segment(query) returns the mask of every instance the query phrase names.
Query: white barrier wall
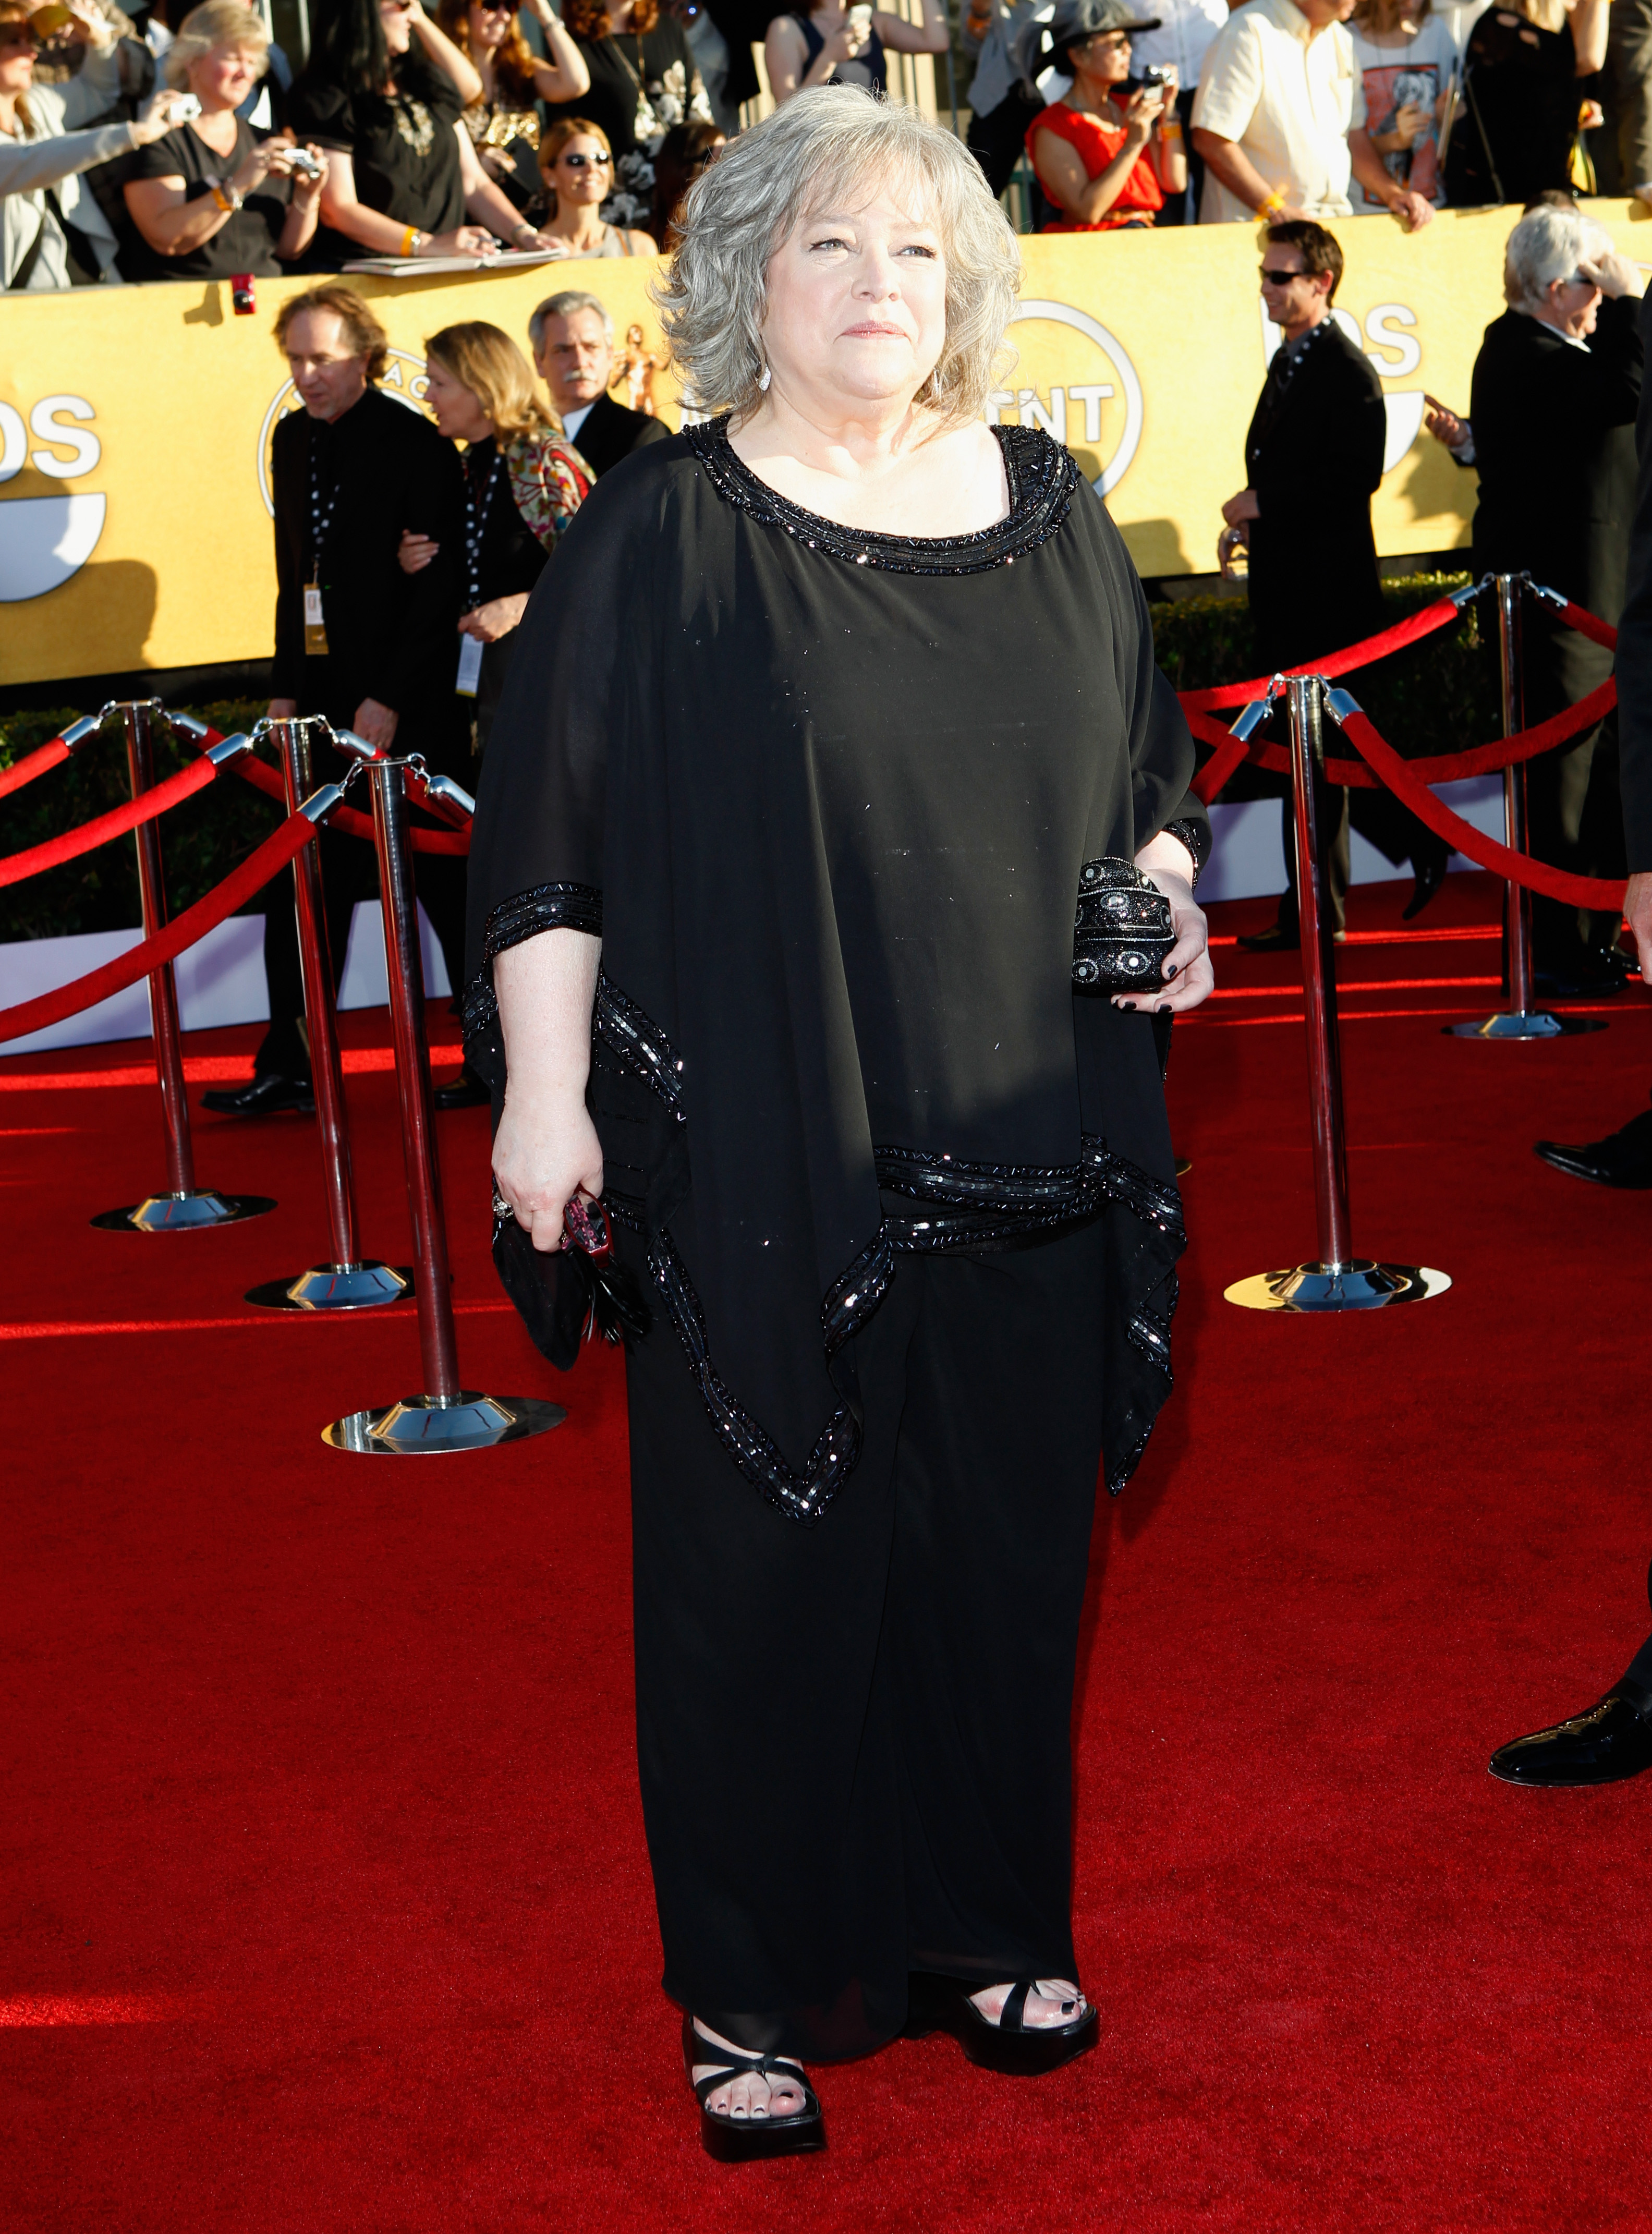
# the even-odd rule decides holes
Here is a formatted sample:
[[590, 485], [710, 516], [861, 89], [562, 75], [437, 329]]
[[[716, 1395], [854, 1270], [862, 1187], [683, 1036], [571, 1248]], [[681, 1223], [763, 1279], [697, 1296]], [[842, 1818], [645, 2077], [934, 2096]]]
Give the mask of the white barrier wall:
[[[262, 958], [263, 916], [235, 916], [225, 921], [179, 959], [176, 966], [182, 1028], [197, 1030], [268, 1019]], [[1211, 813], [1216, 845], [1199, 888], [1202, 900], [1235, 899], [1277, 892], [1284, 887], [1283, 807], [1278, 801], [1215, 806]], [[141, 933], [134, 930], [0, 945], [0, 1006], [10, 1006], [69, 983], [140, 943]], [[147, 989], [142, 983], [48, 1029], [3, 1044], [0, 1054], [15, 1055], [149, 1036]], [[388, 998], [382, 919], [377, 902], [358, 904], [352, 924], [340, 1003], [344, 1009], [385, 1005]], [[1503, 836], [1501, 778], [1489, 776], [1440, 786], [1438, 794], [1460, 815], [1491, 835]], [[1355, 833], [1351, 842], [1351, 881], [1356, 884], [1394, 879], [1394, 868]], [[420, 921], [427, 993], [440, 997], [451, 992], [440, 947], [421, 909]], [[1453, 870], [1473, 867], [1462, 855], [1452, 856]]]
[[[231, 917], [179, 958], [175, 965], [182, 1026], [187, 1031], [268, 1020], [268, 1005], [262, 957], [264, 919], [261, 914]], [[0, 1006], [11, 1006], [71, 982], [140, 943], [141, 931], [134, 930], [0, 944]], [[3, 1044], [0, 1052], [7, 1055], [149, 1036], [151, 1029], [147, 983], [141, 983], [47, 1029]], [[389, 1001], [380, 904], [359, 902], [354, 913], [340, 997], [343, 1009], [382, 1007]], [[420, 924], [426, 993], [435, 997], [452, 993], [440, 946], [421, 908]]]

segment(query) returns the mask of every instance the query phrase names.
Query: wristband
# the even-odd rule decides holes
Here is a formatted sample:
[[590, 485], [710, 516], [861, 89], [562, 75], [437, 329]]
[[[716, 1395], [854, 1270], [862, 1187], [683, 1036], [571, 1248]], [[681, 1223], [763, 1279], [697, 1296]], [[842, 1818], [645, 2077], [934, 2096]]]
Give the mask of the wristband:
[[1283, 193], [1275, 191], [1269, 193], [1261, 203], [1257, 206], [1256, 214], [1265, 221], [1273, 219], [1286, 205]]
[[402, 258], [407, 258], [415, 255], [422, 238], [418, 230], [411, 225], [405, 229], [400, 252]]
[[242, 207], [243, 197], [234, 186], [225, 180], [215, 180], [211, 183], [209, 191], [217, 207], [225, 213], [233, 213]]
[[1159, 129], [1161, 139], [1167, 141], [1179, 140], [1182, 136], [1182, 127], [1179, 118], [1172, 116], [1160, 122]]
[[532, 237], [536, 234], [536, 228], [525, 219], [513, 228], [511, 238], [514, 239], [519, 238], [525, 233]]

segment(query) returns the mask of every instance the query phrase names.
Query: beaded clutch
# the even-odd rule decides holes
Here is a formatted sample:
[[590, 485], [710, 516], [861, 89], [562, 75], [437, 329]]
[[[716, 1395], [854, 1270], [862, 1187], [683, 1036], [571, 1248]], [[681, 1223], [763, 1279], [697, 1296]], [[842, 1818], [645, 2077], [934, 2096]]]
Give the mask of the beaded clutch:
[[1074, 928], [1073, 983], [1081, 990], [1109, 992], [1162, 986], [1163, 965], [1175, 943], [1169, 899], [1133, 863], [1113, 857], [1082, 864]]

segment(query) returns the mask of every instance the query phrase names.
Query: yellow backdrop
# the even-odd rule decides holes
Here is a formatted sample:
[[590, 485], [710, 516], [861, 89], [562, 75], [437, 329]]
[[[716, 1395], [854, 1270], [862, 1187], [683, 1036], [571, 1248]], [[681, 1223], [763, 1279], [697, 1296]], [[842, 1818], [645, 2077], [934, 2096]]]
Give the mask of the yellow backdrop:
[[[294, 400], [271, 337], [274, 309], [300, 281], [258, 282], [257, 315], [233, 316], [225, 286], [173, 284], [6, 297], [0, 379], [0, 676], [14, 683], [255, 658], [269, 650], [274, 582], [264, 471], [271, 428]], [[1243, 441], [1270, 341], [1256, 291], [1257, 242], [1246, 227], [1025, 241], [1022, 310], [1009, 335], [1018, 359], [994, 400], [999, 417], [1042, 423], [1068, 442], [1104, 491], [1144, 575], [1211, 572], [1221, 502], [1244, 484]], [[1389, 467], [1374, 507], [1378, 548], [1385, 555], [1441, 549], [1466, 541], [1475, 483], [1420, 428], [1424, 389], [1466, 412], [1472, 366], [1485, 325], [1500, 311], [1501, 251], [1514, 212], [1447, 213], [1415, 238], [1381, 218], [1346, 221], [1338, 228], [1348, 264], [1337, 305], [1383, 376], [1389, 412]], [[560, 285], [587, 287], [610, 304], [620, 332], [637, 321], [656, 354], [659, 331], [645, 291], [652, 266], [616, 259], [503, 275], [356, 281], [386, 322], [394, 350], [390, 381], [416, 396], [425, 336], [459, 318], [486, 317], [523, 341], [534, 303]], [[1641, 238], [1621, 202], [1593, 206], [1632, 253]], [[669, 375], [656, 381], [664, 416], [676, 418]]]

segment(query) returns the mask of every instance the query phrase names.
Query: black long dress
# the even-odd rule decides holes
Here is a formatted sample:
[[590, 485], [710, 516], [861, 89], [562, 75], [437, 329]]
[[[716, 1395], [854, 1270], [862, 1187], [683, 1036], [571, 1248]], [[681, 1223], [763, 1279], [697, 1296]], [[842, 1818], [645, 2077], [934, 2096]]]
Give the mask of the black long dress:
[[1035, 430], [1000, 429], [1013, 500], [1002, 524], [963, 539], [905, 540], [845, 530], [788, 504], [741, 464], [718, 421], [632, 454], [597, 483], [530, 605], [484, 773], [473, 849], [467, 1055], [499, 1092], [505, 1073], [490, 965], [503, 948], [560, 924], [603, 936], [590, 1100], [604, 1146], [607, 1199], [650, 1285], [657, 1323], [630, 1355], [640, 1763], [670, 1990], [730, 2038], [817, 2056], [857, 2053], [899, 2028], [912, 1967], [974, 1980], [1071, 1974], [1068, 1719], [1097, 1460], [1121, 1487], [1166, 1392], [1180, 1221], [1152, 1021], [1074, 990], [1074, 917], [1087, 863], [1132, 854], [1169, 822], [1202, 844], [1189, 733], [1156, 668], [1141, 588], [1111, 521], [1066, 453]]

